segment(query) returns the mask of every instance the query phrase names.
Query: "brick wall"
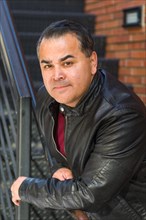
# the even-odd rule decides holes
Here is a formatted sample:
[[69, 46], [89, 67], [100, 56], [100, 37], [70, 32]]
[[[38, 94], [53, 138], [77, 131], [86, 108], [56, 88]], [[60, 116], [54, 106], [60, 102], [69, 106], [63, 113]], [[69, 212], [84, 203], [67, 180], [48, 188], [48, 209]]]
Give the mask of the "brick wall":
[[[145, 0], [85, 0], [85, 12], [90, 13], [96, 15], [96, 19], [95, 32], [98, 35], [104, 35], [107, 37], [106, 54], [106, 58], [119, 58], [119, 79], [126, 84], [130, 84], [138, 95], [146, 105], [146, 24], [145, 26], [146, 20], [146, 13]], [[144, 15], [142, 27], [132, 27], [126, 28], [122, 27], [123, 23], [123, 10], [132, 7], [136, 7], [139, 6], [143, 6]]]

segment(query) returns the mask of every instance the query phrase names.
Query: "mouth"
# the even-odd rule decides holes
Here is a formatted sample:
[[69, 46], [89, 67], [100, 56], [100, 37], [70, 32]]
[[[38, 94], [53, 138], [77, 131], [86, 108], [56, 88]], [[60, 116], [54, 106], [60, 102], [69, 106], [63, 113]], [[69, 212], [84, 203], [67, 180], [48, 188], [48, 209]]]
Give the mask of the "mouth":
[[65, 89], [71, 85], [56, 85], [58, 86], [54, 86], [53, 89], [54, 90], [60, 90]]

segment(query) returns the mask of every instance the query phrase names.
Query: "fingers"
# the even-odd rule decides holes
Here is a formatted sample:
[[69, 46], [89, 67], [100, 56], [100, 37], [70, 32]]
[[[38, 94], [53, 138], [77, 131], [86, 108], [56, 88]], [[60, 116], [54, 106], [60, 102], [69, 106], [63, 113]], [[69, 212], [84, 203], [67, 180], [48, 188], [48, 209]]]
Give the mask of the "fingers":
[[62, 181], [69, 179], [72, 179], [73, 178], [73, 174], [72, 174], [71, 170], [70, 170], [67, 168], [61, 168], [59, 169], [54, 173], [52, 177], [55, 178], [60, 179], [58, 180]]
[[61, 180], [59, 181], [64, 181], [65, 179], [65, 177], [61, 174], [55, 174], [51, 177]]
[[75, 210], [73, 211], [72, 212], [72, 213], [76, 219], [77, 220], [89, 220], [89, 219], [85, 212], [80, 210]]
[[12, 201], [16, 206], [19, 206], [20, 205], [20, 201], [19, 197], [17, 197], [14, 191], [11, 191]]
[[18, 200], [14, 197], [12, 197], [12, 201], [16, 206], [20, 206], [20, 200]]
[[73, 172], [69, 171], [64, 173], [63, 174], [64, 179], [72, 179], [73, 177], [72, 173]]
[[22, 183], [26, 178], [27, 177], [18, 177], [14, 182], [11, 187], [12, 202], [17, 206], [21, 205], [20, 204], [20, 200], [21, 200], [19, 196], [19, 188]]

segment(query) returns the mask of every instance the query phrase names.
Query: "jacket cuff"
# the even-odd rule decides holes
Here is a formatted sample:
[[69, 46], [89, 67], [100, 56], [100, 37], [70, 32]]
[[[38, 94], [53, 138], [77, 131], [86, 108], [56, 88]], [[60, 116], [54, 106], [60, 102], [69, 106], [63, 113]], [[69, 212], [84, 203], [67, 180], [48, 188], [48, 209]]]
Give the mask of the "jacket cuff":
[[27, 195], [27, 188], [30, 183], [33, 179], [34, 178], [26, 178], [22, 183], [19, 188], [19, 195], [22, 201], [27, 201], [28, 200]]
[[31, 202], [32, 200], [32, 198], [37, 197], [37, 199], [40, 195], [40, 192], [38, 190], [38, 185], [42, 187], [46, 185], [47, 180], [38, 178], [26, 178], [20, 186], [19, 191], [19, 195], [22, 201], [27, 202]]

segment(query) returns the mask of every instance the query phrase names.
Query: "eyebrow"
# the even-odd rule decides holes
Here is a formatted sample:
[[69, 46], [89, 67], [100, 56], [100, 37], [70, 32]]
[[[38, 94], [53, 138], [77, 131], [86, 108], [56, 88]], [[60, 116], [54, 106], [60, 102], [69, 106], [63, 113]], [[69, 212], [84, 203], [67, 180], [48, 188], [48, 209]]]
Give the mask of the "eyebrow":
[[49, 64], [53, 62], [51, 61], [47, 60], [49, 61], [45, 60], [42, 60], [41, 63]]
[[66, 56], [60, 59], [60, 61], [64, 61], [69, 58], [76, 58], [72, 55], [66, 55]]
[[[59, 59], [61, 62], [66, 60], [67, 59], [72, 58], [76, 58], [72, 55], [66, 55], [66, 56]], [[49, 64], [53, 62], [50, 60], [42, 60], [41, 63]]]

